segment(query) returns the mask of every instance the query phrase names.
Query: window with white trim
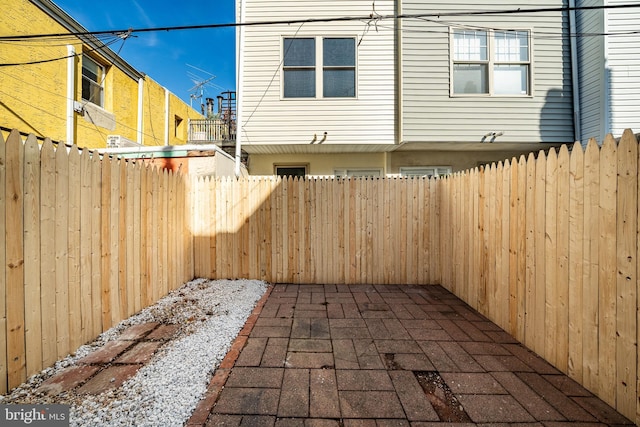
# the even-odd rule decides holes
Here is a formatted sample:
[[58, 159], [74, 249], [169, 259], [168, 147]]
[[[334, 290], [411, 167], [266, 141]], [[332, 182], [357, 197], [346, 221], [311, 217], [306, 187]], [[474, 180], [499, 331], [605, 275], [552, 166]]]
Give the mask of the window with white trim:
[[401, 176], [406, 177], [438, 177], [447, 175], [452, 173], [452, 169], [450, 166], [420, 166], [416, 167], [400, 167], [400, 172]]
[[103, 94], [104, 90], [103, 86], [105, 74], [105, 68], [87, 55], [83, 55], [82, 60], [82, 99], [90, 102], [101, 107], [104, 107], [104, 98]]
[[453, 29], [451, 37], [451, 95], [497, 95], [526, 96], [531, 94], [531, 73], [530, 32], [525, 30], [485, 30]]
[[345, 37], [317, 37], [313, 38], [283, 38], [283, 98], [352, 98], [356, 96], [356, 45], [355, 38]]

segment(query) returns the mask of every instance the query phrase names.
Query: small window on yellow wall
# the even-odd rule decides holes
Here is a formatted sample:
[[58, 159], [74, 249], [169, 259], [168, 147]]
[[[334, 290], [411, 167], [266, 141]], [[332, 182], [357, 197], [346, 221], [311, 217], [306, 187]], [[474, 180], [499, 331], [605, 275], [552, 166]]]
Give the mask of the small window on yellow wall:
[[174, 135], [176, 138], [183, 139], [182, 137], [184, 133], [184, 127], [183, 122], [184, 122], [182, 118], [176, 115], [174, 116], [175, 128], [175, 135]]

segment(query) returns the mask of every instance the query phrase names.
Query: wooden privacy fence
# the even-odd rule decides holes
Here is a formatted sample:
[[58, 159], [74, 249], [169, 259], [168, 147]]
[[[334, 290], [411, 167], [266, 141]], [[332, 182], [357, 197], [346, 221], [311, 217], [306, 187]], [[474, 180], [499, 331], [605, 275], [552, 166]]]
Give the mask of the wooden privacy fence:
[[593, 139], [584, 151], [578, 143], [570, 152], [566, 147], [455, 174], [445, 179], [311, 179], [251, 178], [246, 180], [200, 179], [193, 182], [193, 225], [196, 275], [209, 278], [250, 277], [275, 282], [307, 283], [442, 284], [568, 375], [578, 381], [632, 420], [640, 422], [638, 402], [638, 271], [639, 267], [638, 142], [631, 131], [626, 131], [619, 144], [609, 135], [600, 148]]
[[638, 288], [639, 250], [638, 229], [638, 142], [631, 131], [626, 130], [618, 145], [610, 135], [606, 138], [601, 148], [592, 139], [585, 150], [577, 143], [570, 153], [566, 147], [508, 161], [482, 169], [459, 173], [438, 182], [440, 198], [441, 283], [527, 346], [631, 419], [640, 422], [638, 374]]
[[442, 284], [515, 337], [631, 419], [640, 424], [638, 338], [640, 334], [638, 296], [640, 260], [638, 140], [627, 130], [618, 144], [610, 135], [600, 148], [592, 139], [584, 151], [578, 144], [569, 152], [567, 146], [455, 174], [447, 178], [317, 179], [248, 178], [244, 180], [199, 178], [187, 183], [182, 176], [118, 160], [100, 159], [76, 148], [55, 150], [49, 140], [40, 147], [32, 136], [23, 144], [15, 131], [0, 146], [0, 234], [6, 237], [0, 248], [0, 362], [0, 392], [17, 385], [26, 378], [193, 277], [262, 279], [272, 282], [358, 284]]
[[311, 179], [263, 177], [240, 180], [200, 178], [193, 183], [193, 224], [196, 276], [212, 278], [257, 278], [276, 283], [324, 283], [347, 284], [361, 283], [384, 284], [422, 284], [439, 282], [438, 271], [438, 202], [435, 179]]
[[0, 234], [3, 238], [0, 248], [0, 263], [3, 267], [0, 277], [0, 392], [4, 393], [22, 383], [29, 376], [52, 364], [127, 317], [156, 301], [169, 291], [193, 277], [192, 247], [188, 224], [188, 192], [184, 176], [126, 161], [104, 158], [76, 147], [55, 149], [49, 139], [40, 147], [33, 135], [23, 143], [17, 131], [13, 131], [5, 142], [0, 134]]

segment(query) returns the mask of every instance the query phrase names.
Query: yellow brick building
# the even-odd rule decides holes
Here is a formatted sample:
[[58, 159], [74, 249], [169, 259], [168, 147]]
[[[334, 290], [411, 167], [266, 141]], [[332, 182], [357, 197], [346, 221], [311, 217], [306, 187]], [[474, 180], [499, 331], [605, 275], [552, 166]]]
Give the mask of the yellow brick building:
[[[130, 145], [181, 145], [187, 142], [188, 120], [204, 118], [201, 114], [146, 75], [135, 69], [106, 45], [113, 41], [119, 46], [126, 34], [114, 35], [99, 38], [89, 35], [72, 35], [88, 31], [50, 0], [5, 0], [0, 21], [0, 127], [7, 129], [17, 128], [22, 132], [31, 133], [57, 141], [89, 148], [103, 148], [111, 144]], [[10, 36], [30, 35], [57, 34], [57, 37], [10, 40]]]

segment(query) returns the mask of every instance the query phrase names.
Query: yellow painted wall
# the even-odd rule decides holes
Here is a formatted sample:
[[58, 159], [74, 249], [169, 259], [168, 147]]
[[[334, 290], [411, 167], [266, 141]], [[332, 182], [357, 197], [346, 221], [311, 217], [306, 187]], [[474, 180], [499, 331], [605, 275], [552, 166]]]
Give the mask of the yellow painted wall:
[[[169, 145], [182, 145], [187, 143], [188, 137], [188, 123], [189, 119], [200, 119], [204, 118], [200, 113], [192, 108], [175, 95], [170, 92], [169, 107], [170, 112], [169, 117]], [[175, 121], [176, 116], [182, 119], [181, 125], [176, 128]]]
[[[0, 44], [0, 64], [21, 63], [68, 57], [67, 44], [73, 45], [78, 56], [75, 60], [75, 100], [85, 105], [84, 113], [74, 112], [75, 143], [81, 147], [98, 148], [106, 147], [108, 135], [119, 135], [134, 142], [138, 141], [138, 80], [129, 75], [88, 46], [83, 46], [80, 40], [72, 37], [64, 39], [7, 42]], [[67, 100], [67, 59], [37, 64], [0, 67], [0, 126], [51, 138], [56, 141], [67, 142], [66, 120]], [[143, 102], [143, 131], [142, 144], [147, 145], [165, 145], [167, 125], [170, 144], [183, 144], [187, 142], [188, 118], [204, 118], [199, 113], [173, 94], [170, 95], [169, 114], [166, 115], [165, 88], [145, 75]], [[5, 0], [0, 18], [0, 35], [11, 35], [63, 33], [68, 31], [47, 14], [27, 0]], [[106, 75], [104, 83], [104, 106], [88, 105], [86, 101], [82, 101], [82, 55], [88, 55], [105, 67]], [[175, 115], [184, 119], [177, 138], [175, 130]]]
[[[46, 136], [58, 141], [63, 141], [66, 137], [66, 98], [67, 64], [66, 60], [62, 60], [38, 64], [0, 67], [0, 126], [19, 129], [24, 132], [34, 133], [40, 136]], [[0, 35], [26, 34], [59, 33], [66, 30], [27, 0], [6, 0], [3, 4], [0, 20]], [[19, 42], [3, 42], [0, 46], [0, 64], [31, 62], [67, 56], [67, 47], [58, 40], [43, 45], [42, 41], [21, 41]], [[75, 41], [76, 49], [80, 48], [79, 42]], [[74, 39], [64, 42], [73, 43]]]

